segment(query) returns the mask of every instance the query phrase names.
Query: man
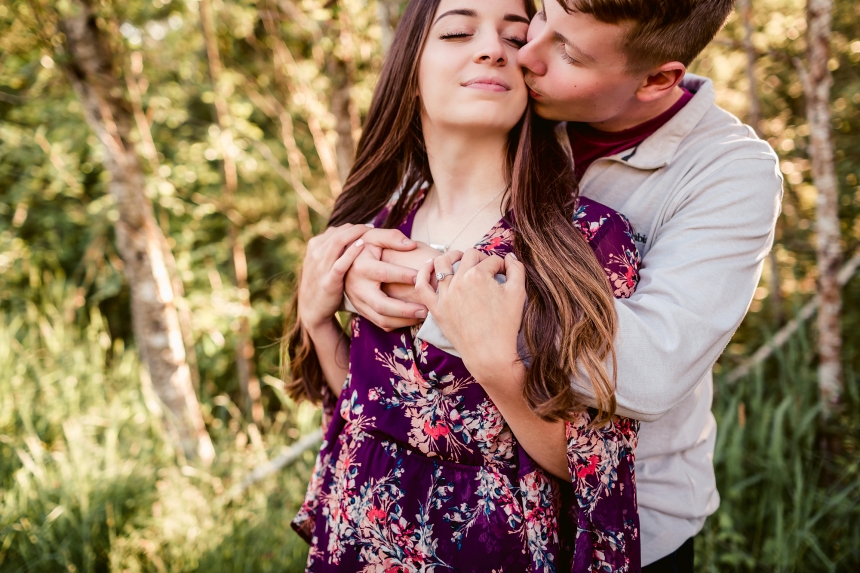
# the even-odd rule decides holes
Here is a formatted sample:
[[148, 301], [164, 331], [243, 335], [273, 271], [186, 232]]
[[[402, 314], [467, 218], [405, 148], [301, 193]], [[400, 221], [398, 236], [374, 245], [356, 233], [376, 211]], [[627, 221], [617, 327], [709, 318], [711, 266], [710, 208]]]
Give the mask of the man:
[[[731, 10], [731, 0], [684, 0], [668, 4], [643, 0], [547, 0], [529, 28], [528, 43], [518, 53], [537, 113], [549, 119], [564, 121], [582, 194], [627, 215], [633, 225], [642, 259], [640, 284], [632, 298], [616, 300], [620, 331], [616, 342], [618, 414], [642, 420], [636, 463], [644, 571], [693, 571], [693, 537], [719, 505], [712, 460], [717, 427], [710, 411], [712, 396], [712, 367], [746, 313], [771, 244], [782, 193], [782, 181], [776, 155], [753, 131], [716, 105], [712, 82], [685, 74], [688, 65], [720, 29]], [[378, 261], [369, 248], [354, 265], [346, 279], [346, 294], [360, 313], [383, 328], [393, 328], [415, 323], [427, 313], [405, 289], [387, 288], [393, 299], [380, 289], [382, 283], [410, 283], [415, 272]], [[378, 246], [403, 249], [396, 231], [378, 231]], [[447, 343], [428, 317], [424, 339], [443, 348]], [[588, 382], [572, 381], [587, 393]]]

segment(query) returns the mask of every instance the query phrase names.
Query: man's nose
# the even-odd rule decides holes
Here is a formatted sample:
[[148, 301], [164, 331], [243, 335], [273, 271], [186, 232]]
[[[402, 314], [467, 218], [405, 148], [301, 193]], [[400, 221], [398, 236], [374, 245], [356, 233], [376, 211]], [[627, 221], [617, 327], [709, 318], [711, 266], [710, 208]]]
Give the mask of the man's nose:
[[536, 37], [519, 49], [516, 57], [517, 65], [537, 76], [543, 76], [546, 72], [546, 65], [542, 58], [540, 46], [540, 36]]

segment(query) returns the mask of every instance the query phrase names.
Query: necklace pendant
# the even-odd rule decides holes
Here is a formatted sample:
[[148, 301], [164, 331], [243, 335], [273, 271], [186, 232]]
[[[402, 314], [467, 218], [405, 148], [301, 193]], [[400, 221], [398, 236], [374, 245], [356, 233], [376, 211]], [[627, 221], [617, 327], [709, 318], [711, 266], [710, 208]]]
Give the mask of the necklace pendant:
[[448, 249], [448, 246], [439, 244], [429, 243], [430, 247], [442, 252], [443, 254], [447, 253]]

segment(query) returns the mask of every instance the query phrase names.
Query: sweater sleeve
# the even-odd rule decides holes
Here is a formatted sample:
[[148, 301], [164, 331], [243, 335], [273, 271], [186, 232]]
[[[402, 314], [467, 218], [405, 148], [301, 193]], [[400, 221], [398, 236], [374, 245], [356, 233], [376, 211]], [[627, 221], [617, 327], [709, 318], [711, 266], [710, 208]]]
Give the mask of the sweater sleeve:
[[[665, 214], [652, 239], [652, 246], [641, 261], [639, 286], [630, 298], [616, 300], [619, 328], [616, 341], [618, 414], [646, 421], [656, 420], [676, 406], [693, 391], [712, 367], [745, 315], [760, 277], [763, 263], [771, 247], [782, 194], [782, 179], [773, 160], [744, 157], [685, 183], [691, 191], [680, 193], [673, 212]], [[586, 393], [588, 385], [575, 378], [573, 384]]]

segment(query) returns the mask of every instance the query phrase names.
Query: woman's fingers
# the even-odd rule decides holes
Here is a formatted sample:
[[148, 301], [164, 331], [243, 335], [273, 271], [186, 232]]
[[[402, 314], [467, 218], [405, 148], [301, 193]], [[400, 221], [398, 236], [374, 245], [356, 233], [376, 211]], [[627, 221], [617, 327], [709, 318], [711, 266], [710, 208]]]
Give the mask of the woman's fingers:
[[427, 307], [431, 314], [434, 310], [437, 297], [435, 290], [430, 283], [431, 275], [434, 271], [434, 259], [429, 259], [418, 271], [416, 279], [415, 288], [423, 305]]
[[[453, 279], [453, 264], [461, 259], [464, 253], [461, 251], [450, 251], [441, 256], [434, 259], [434, 268], [437, 280], [437, 292], [445, 292]], [[439, 279], [439, 273], [442, 273], [443, 277]]]
[[463, 272], [475, 266], [489, 256], [475, 248], [470, 248], [463, 253], [457, 272]]
[[512, 252], [506, 256], [504, 260], [506, 272], [505, 272], [507, 280], [504, 286], [506, 289], [515, 287], [524, 289], [526, 280], [526, 273], [525, 266], [517, 258], [515, 254]]
[[498, 256], [489, 256], [482, 260], [475, 266], [483, 273], [489, 273], [489, 277], [493, 277], [497, 274], [506, 274], [506, 260]]

